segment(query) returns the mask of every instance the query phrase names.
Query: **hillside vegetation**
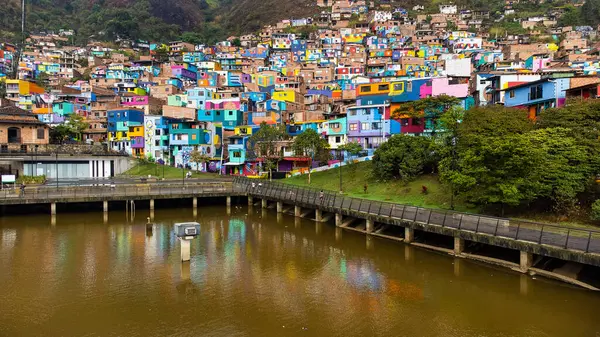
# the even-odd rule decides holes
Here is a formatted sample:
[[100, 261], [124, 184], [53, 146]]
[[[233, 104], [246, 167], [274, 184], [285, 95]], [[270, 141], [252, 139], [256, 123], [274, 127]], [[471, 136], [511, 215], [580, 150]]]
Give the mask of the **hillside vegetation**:
[[[28, 0], [26, 17], [27, 31], [32, 32], [65, 29], [74, 29], [77, 33], [75, 42], [84, 42], [92, 35], [99, 39], [112, 40], [117, 37], [161, 41], [171, 40], [180, 38], [183, 32], [192, 32], [196, 34], [197, 39], [204, 43], [213, 43], [234, 34], [253, 32], [266, 24], [274, 23], [282, 19], [302, 17], [316, 12], [316, 2], [312, 0], [146, 0]], [[0, 14], [0, 39], [18, 40], [21, 25], [21, 0], [4, 0]]]

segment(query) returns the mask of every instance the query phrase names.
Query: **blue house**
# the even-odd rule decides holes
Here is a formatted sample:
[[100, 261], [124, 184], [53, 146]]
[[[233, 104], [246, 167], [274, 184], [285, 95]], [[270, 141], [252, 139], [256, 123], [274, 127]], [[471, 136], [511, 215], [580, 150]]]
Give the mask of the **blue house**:
[[539, 80], [521, 84], [501, 90], [505, 92], [505, 106], [527, 109], [529, 118], [534, 119], [539, 115], [542, 110], [549, 108], [558, 107], [564, 104], [565, 94], [565, 90], [569, 88], [569, 78], [556, 79], [547, 78]]

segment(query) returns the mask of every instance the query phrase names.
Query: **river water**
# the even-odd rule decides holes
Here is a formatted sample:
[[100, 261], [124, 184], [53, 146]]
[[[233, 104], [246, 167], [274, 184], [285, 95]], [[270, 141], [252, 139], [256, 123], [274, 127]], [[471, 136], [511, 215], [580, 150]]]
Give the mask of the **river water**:
[[[505, 270], [427, 251], [384, 239], [368, 238], [363, 234], [337, 229], [331, 224], [316, 224], [312, 221], [255, 209], [249, 213], [246, 207], [233, 207], [229, 216], [224, 207], [208, 206], [199, 208], [195, 218], [192, 209], [157, 209], [151, 233], [145, 229], [147, 210], [138, 210], [134, 222], [128, 220], [124, 212], [111, 212], [105, 225], [102, 213], [59, 214], [54, 225], [46, 215], [0, 217], [0, 336], [421, 336], [600, 336], [599, 294], [539, 278], [535, 279]], [[179, 261], [179, 243], [172, 233], [173, 223], [195, 220], [201, 223], [201, 236], [191, 244], [191, 262], [184, 264]]]

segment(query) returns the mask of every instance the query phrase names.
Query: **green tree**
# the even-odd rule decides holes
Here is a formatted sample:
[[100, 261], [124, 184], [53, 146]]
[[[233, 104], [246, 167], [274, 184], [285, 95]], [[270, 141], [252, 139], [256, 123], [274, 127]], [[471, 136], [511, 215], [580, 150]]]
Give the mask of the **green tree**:
[[154, 57], [156, 61], [161, 62], [165, 62], [169, 61], [169, 54], [168, 47], [164, 45], [160, 45], [162, 46], [158, 46], [154, 51]]
[[253, 133], [250, 139], [257, 157], [262, 158], [263, 162], [263, 169], [268, 170], [270, 180], [272, 176], [272, 170], [276, 170], [278, 162], [281, 160], [281, 153], [276, 146], [286, 139], [287, 135], [284, 130], [283, 126], [269, 125], [263, 122], [255, 133]]
[[431, 135], [435, 136], [439, 128], [439, 119], [447, 110], [459, 104], [460, 100], [456, 97], [443, 94], [438, 96], [429, 97], [415, 101], [404, 103], [397, 109], [392, 112], [391, 118], [398, 119], [405, 115], [412, 117], [423, 117], [427, 120], [428, 127], [431, 131]]
[[395, 179], [399, 179], [405, 182], [408, 182], [424, 172], [430, 171], [434, 165], [432, 161], [431, 143], [431, 139], [427, 137], [414, 137], [401, 134], [392, 136], [375, 151], [372, 162], [373, 168], [373, 176], [377, 177], [384, 181]]
[[347, 162], [351, 164], [353, 163], [353, 158], [357, 156], [362, 152], [364, 151], [364, 150], [361, 144], [357, 142], [350, 141], [338, 147], [339, 150], [344, 151], [349, 155]]
[[241, 47], [241, 40], [239, 38], [235, 38], [234, 40], [233, 38], [232, 45], [232, 46], [239, 47]]
[[6, 84], [5, 80], [1, 80], [0, 83], [0, 99], [2, 99], [6, 97]]
[[586, 24], [594, 26], [600, 23], [600, 0], [586, 0], [581, 9], [582, 19]]
[[569, 5], [564, 6], [565, 14], [561, 15], [558, 21], [558, 26], [562, 27], [569, 26], [579, 26], [583, 24], [583, 17], [581, 9], [577, 7]]
[[292, 147], [296, 155], [307, 157], [309, 158], [308, 183], [309, 185], [311, 182], [311, 176], [312, 164], [314, 160], [323, 161], [328, 160], [330, 156], [329, 149], [329, 145], [327, 141], [313, 129], [307, 129], [299, 135], [295, 137]]
[[189, 43], [196, 45], [198, 45], [202, 43], [202, 39], [199, 33], [191, 32], [185, 32], [181, 35], [180, 39], [184, 42]]
[[[541, 152], [532, 146], [532, 142], [525, 134], [533, 129], [533, 124], [527, 118], [526, 111], [499, 107], [487, 107], [467, 110], [461, 123], [456, 123], [456, 133], [451, 150], [445, 150], [445, 154], [439, 166], [441, 180], [453, 185], [467, 201], [483, 206], [493, 204], [501, 205], [504, 212], [504, 205], [518, 205], [524, 202], [532, 201], [539, 193], [541, 186], [538, 170], [532, 169], [543, 163]], [[447, 155], [455, 150], [455, 156]], [[447, 125], [452, 124], [450, 117]]]
[[590, 218], [593, 220], [600, 220], [600, 199], [594, 201], [591, 207], [591, 211]]
[[563, 128], [547, 128], [532, 131], [524, 135], [530, 142], [529, 146], [538, 151], [542, 161], [538, 166], [529, 168], [536, 171], [540, 181], [540, 190], [537, 197], [549, 199], [555, 213], [566, 214], [576, 206], [578, 194], [584, 192], [591, 181], [592, 173], [587, 157], [586, 148], [570, 135], [570, 130]]
[[75, 139], [79, 141], [82, 141], [82, 134], [89, 126], [89, 124], [85, 121], [83, 117], [75, 113], [74, 113], [70, 115], [69, 116], [65, 122], [66, 125], [70, 130]]
[[594, 100], [588, 100], [584, 101], [574, 101], [561, 108], [543, 110], [537, 119], [536, 128], [554, 128], [558, 127], [568, 129], [568, 134], [576, 140], [578, 144], [582, 145], [586, 149], [587, 155], [587, 163], [594, 174], [600, 173], [600, 136], [600, 101]]
[[201, 152], [197, 149], [194, 149], [190, 154], [190, 161], [197, 164], [197, 171], [200, 171], [200, 165], [198, 164], [204, 164], [204, 168], [205, 172], [206, 170], [205, 164], [209, 162], [210, 162], [211, 157]]
[[64, 124], [60, 124], [50, 130], [50, 142], [54, 144], [61, 144], [68, 140], [73, 138], [75, 136], [74, 135], [71, 129], [70, 129], [68, 125]]

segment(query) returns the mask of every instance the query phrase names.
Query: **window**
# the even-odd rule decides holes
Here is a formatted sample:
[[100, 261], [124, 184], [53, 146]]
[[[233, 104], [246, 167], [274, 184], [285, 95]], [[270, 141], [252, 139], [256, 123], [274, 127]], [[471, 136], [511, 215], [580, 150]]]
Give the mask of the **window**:
[[357, 131], [357, 123], [352, 123], [350, 124], [349, 125], [349, 131]]
[[543, 89], [542, 85], [538, 85], [530, 88], [530, 92], [529, 97], [530, 95], [530, 100], [534, 100], [543, 98]]
[[480, 79], [480, 84], [484, 85], [485, 83], [486, 85], [487, 80], [486, 79], [482, 79], [481, 81]]
[[45, 129], [43, 128], [38, 128], [37, 131], [37, 139], [44, 139], [45, 137]]
[[362, 115], [370, 115], [371, 113], [372, 112], [368, 109], [363, 109], [362, 111]]
[[371, 130], [371, 124], [367, 122], [363, 122], [362, 124], [361, 122], [361, 130]]
[[234, 152], [233, 153], [233, 157], [236, 158], [241, 158], [241, 152], [237, 151], [236, 151]]
[[406, 89], [408, 92], [412, 92], [413, 90], [413, 86], [412, 81], [408, 81], [407, 84]]
[[161, 135], [161, 130], [160, 129], [156, 129], [155, 131], [155, 135], [157, 136]]
[[383, 84], [378, 86], [378, 91], [388, 91], [389, 89], [389, 84]]
[[514, 90], [510, 90], [509, 92], [509, 96], [510, 98], [514, 98], [515, 96], [515, 92]]
[[230, 116], [234, 115], [233, 114], [233, 111], [229, 111], [228, 114]]
[[340, 123], [338, 122], [334, 122], [336, 123], [330, 123], [330, 128], [334, 128], [336, 129], [340, 127]]
[[335, 143], [340, 143], [341, 141], [341, 137], [340, 136], [336, 136], [335, 139]]
[[402, 118], [401, 121], [401, 126], [409, 126], [409, 119], [407, 118]]
[[393, 90], [396, 91], [404, 91], [404, 83], [402, 82], [398, 83], [395, 83], [393, 87]]
[[351, 109], [353, 110], [350, 110], [350, 115], [352, 116], [356, 116], [357, 112], [355, 109]]
[[363, 86], [360, 88], [360, 92], [363, 93], [371, 92], [371, 87], [367, 85], [368, 86]]
[[179, 129], [180, 125], [178, 124], [172, 124], [172, 129], [175, 129], [173, 130]]
[[220, 111], [217, 110], [216, 113], [217, 116], [220, 116], [221, 115]]
[[381, 128], [381, 122], [373, 122], [372, 125], [372, 129], [375, 130], [380, 130]]
[[155, 140], [155, 146], [160, 146], [160, 140]]
[[421, 125], [421, 119], [419, 118], [412, 118], [412, 125], [415, 126]]
[[197, 139], [197, 135], [196, 134], [192, 134], [191, 137], [192, 140], [196, 140]]

